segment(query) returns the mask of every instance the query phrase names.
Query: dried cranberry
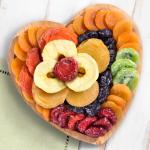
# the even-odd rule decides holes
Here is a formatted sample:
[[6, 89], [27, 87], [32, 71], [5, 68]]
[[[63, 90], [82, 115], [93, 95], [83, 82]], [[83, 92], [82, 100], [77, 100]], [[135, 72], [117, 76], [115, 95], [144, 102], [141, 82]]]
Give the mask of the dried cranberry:
[[85, 134], [91, 137], [96, 138], [100, 136], [102, 136], [107, 132], [104, 128], [100, 127], [101, 128], [95, 127], [92, 127], [88, 128], [85, 132]]
[[72, 57], [68, 57], [66, 58], [62, 58], [61, 60], [57, 62], [54, 68], [54, 75], [59, 79], [65, 82], [67, 81], [71, 81], [72, 80], [77, 76], [78, 70], [78, 65], [75, 59], [71, 58]]
[[60, 113], [58, 118], [59, 126], [63, 128], [67, 128], [69, 119], [70, 114], [71, 115], [75, 115], [75, 113], [73, 112], [68, 111]]
[[98, 111], [98, 116], [101, 118], [105, 117], [109, 119], [112, 124], [115, 124], [117, 120], [116, 114], [114, 113], [112, 109], [108, 108], [104, 107], [106, 108], [101, 108], [99, 112]]
[[69, 129], [75, 130], [76, 124], [78, 122], [84, 119], [85, 117], [85, 115], [83, 114], [76, 114], [78, 115], [73, 116], [75, 115], [71, 115], [69, 119], [68, 126]]
[[66, 108], [62, 105], [61, 105], [57, 107], [53, 109], [52, 108], [51, 115], [51, 121], [56, 124], [60, 123], [58, 122], [58, 118], [59, 114], [63, 112]]
[[110, 130], [112, 127], [112, 125], [110, 121], [105, 117], [103, 118], [101, 118], [94, 123], [93, 125], [96, 126], [101, 126], [105, 128], [106, 130]]
[[87, 128], [94, 122], [98, 119], [95, 117], [87, 117], [81, 121], [78, 125], [77, 127], [78, 131], [81, 131], [79, 132], [84, 133]]

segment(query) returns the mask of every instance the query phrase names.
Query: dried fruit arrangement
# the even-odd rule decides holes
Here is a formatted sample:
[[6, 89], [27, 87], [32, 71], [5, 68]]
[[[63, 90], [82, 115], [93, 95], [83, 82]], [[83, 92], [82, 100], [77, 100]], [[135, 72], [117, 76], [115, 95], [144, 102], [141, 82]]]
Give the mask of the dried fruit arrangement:
[[15, 82], [15, 85], [27, 104], [46, 121], [62, 132], [63, 132], [79, 140], [94, 144], [102, 144], [110, 137], [119, 124], [125, 113], [133, 97], [138, 83], [141, 64], [141, 55], [142, 47], [139, 33], [135, 24], [127, 14], [118, 8], [114, 6], [106, 4], [99, 4], [85, 8], [65, 26], [61, 24], [48, 21], [41, 21], [32, 23], [28, 25], [16, 34], [11, 44], [9, 52], [8, 63], [12, 78]]

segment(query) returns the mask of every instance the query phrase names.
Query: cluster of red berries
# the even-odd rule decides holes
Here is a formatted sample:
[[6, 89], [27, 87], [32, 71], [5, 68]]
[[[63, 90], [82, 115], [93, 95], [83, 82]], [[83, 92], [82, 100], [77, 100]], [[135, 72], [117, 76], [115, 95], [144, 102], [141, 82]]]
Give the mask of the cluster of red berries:
[[70, 111], [63, 105], [60, 105], [52, 110], [51, 113], [51, 121], [56, 124], [63, 128], [67, 128], [72, 130], [79, 131], [79, 132], [95, 138], [101, 136], [102, 136], [111, 129], [114, 124], [116, 123], [117, 119], [117, 118], [114, 112], [109, 108], [100, 108], [99, 112], [98, 112], [97, 116], [92, 117], [90, 116], [85, 116], [85, 115], [80, 113], [80, 114]]

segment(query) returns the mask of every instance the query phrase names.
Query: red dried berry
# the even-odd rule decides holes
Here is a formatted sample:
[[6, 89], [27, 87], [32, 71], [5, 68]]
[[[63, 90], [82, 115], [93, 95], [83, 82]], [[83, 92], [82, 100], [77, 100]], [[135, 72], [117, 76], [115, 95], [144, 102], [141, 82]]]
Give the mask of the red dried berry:
[[31, 74], [32, 76], [34, 73], [34, 71], [36, 67], [40, 62], [41, 61], [40, 57], [40, 53], [38, 48], [32, 48], [27, 54], [26, 64], [29, 70], [29, 71]]
[[54, 72], [53, 70], [55, 76], [59, 79], [65, 82], [67, 81], [71, 81], [72, 80], [77, 76], [78, 70], [78, 65], [75, 59], [74, 59], [70, 57], [66, 58], [62, 58], [61, 60], [57, 62], [54, 68]]
[[98, 114], [99, 117], [101, 118], [105, 117], [109, 119], [112, 124], [115, 124], [117, 122], [117, 118], [116, 115], [111, 108], [108, 108], [104, 107], [106, 108], [101, 108]]
[[75, 129], [77, 122], [78, 122], [84, 119], [85, 117], [85, 115], [83, 114], [76, 114], [78, 115], [73, 116], [75, 115], [71, 115], [69, 119], [68, 126], [69, 129], [75, 130]]
[[60, 113], [64, 112], [65, 109], [67, 109], [63, 106], [65, 105], [61, 105], [57, 107], [53, 109], [52, 108], [51, 115], [51, 120], [53, 123], [58, 124], [59, 122], [58, 121], [58, 117]]
[[85, 132], [85, 134], [91, 137], [96, 138], [100, 136], [102, 136], [107, 132], [104, 128], [100, 127], [101, 128], [95, 127], [92, 127], [88, 128]]
[[24, 65], [21, 70], [20, 74], [19, 75], [19, 81], [18, 79], [21, 90], [27, 94], [32, 97], [32, 86], [33, 80], [31, 75], [30, 74], [28, 69], [26, 65]]
[[95, 126], [99, 126], [104, 127], [107, 131], [111, 129], [112, 127], [112, 125], [110, 121], [105, 117], [103, 118], [101, 118], [94, 123], [93, 125]]
[[75, 113], [74, 112], [66, 111], [67, 112], [62, 112], [60, 113], [58, 118], [59, 126], [63, 128], [67, 128], [70, 115], [75, 115]]
[[87, 128], [94, 122], [98, 119], [95, 117], [87, 117], [81, 121], [78, 125], [77, 127], [78, 131], [81, 131], [79, 132], [84, 133]]

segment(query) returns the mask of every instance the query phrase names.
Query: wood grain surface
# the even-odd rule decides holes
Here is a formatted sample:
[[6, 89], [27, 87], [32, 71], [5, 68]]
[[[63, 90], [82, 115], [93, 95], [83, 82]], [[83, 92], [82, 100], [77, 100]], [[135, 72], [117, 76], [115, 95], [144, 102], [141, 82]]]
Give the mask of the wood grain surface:
[[140, 33], [142, 34], [143, 46], [143, 62], [142, 75], [137, 92], [131, 107], [126, 116], [126, 117], [119, 128], [116, 133], [106, 144], [99, 147], [83, 143], [80, 144], [80, 150], [150, 150], [150, 104], [150, 87], [149, 89], [150, 81], [150, 76], [149, 78], [150, 70], [150, 29], [149, 31], [150, 21], [149, 17], [150, 11], [150, 0], [81, 0], [83, 1], [75, 0], [14, 0], [0, 0], [0, 57], [6, 56], [10, 41], [12, 36], [18, 31], [20, 27], [32, 21], [47, 19], [48, 20], [59, 21], [57, 22], [65, 23], [78, 11], [87, 6], [91, 4], [98, 3], [108, 3], [113, 4], [121, 8], [127, 12], [135, 21], [140, 29]]

